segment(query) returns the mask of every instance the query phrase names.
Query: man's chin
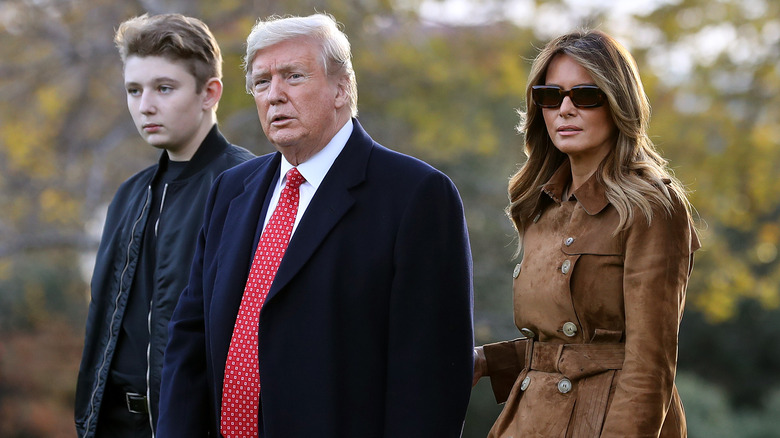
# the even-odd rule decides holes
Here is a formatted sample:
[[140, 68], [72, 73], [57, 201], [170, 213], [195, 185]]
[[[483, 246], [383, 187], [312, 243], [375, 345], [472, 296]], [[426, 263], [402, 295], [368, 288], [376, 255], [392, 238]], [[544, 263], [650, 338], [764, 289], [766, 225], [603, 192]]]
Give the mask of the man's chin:
[[269, 138], [269, 142], [278, 150], [288, 149], [298, 144], [299, 139], [291, 136], [273, 136], [275, 137]]

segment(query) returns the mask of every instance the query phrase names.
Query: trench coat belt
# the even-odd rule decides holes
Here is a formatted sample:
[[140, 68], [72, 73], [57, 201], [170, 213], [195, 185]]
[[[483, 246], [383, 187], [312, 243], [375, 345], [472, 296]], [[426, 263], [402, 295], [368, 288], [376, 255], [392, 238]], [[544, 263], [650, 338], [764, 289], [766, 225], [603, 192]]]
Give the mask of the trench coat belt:
[[497, 403], [505, 403], [513, 385], [518, 381], [518, 377], [532, 370], [562, 374], [570, 379], [577, 379], [600, 373], [607, 370], [617, 370], [622, 368], [625, 348], [623, 343], [562, 344], [539, 342], [527, 337], [513, 340], [484, 345], [484, 351], [489, 360], [487, 374], [490, 378], [493, 391]]
[[621, 343], [587, 344], [563, 344], [549, 343], [534, 341], [530, 361], [526, 357], [526, 369], [561, 374], [572, 380], [586, 377], [610, 370], [617, 370], [622, 369], [625, 353], [625, 345]]

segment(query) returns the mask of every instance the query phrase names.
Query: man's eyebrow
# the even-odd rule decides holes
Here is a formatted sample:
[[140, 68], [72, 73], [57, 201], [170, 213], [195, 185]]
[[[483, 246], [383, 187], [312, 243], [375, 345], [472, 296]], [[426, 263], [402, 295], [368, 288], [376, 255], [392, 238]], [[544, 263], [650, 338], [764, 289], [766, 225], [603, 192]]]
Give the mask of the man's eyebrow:
[[[280, 64], [276, 65], [273, 69], [275, 71], [284, 73], [297, 70], [307, 70], [307, 64], [300, 62], [289, 62], [291, 63]], [[255, 78], [269, 75], [271, 70], [267, 68], [262, 68], [258, 69], [255, 69], [250, 77]]]

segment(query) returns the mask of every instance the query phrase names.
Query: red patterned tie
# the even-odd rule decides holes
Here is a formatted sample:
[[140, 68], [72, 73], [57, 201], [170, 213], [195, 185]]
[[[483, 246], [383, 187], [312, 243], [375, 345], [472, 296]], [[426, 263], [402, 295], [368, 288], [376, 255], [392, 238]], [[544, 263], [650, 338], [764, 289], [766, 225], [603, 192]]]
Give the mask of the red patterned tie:
[[299, 187], [305, 180], [295, 167], [287, 172], [287, 182], [281, 193], [277, 206], [263, 231], [256, 250], [236, 320], [227, 358], [223, 386], [221, 418], [221, 432], [226, 438], [243, 437], [258, 438], [258, 411], [260, 390], [258, 356], [259, 314], [289, 242], [297, 212], [299, 201]]

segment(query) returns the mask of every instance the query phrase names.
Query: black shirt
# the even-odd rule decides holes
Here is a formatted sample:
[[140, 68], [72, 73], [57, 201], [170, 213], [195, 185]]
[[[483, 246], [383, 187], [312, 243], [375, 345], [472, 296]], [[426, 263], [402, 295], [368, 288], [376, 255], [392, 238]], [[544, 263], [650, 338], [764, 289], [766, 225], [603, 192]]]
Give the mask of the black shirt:
[[157, 232], [160, 216], [165, 207], [164, 200], [166, 186], [179, 175], [188, 163], [167, 160], [167, 166], [161, 166], [151, 185], [152, 196], [148, 218], [140, 250], [137, 268], [130, 290], [111, 368], [110, 380], [113, 385], [121, 387], [123, 391], [144, 394], [146, 386], [147, 360], [147, 350], [149, 343], [149, 320], [150, 304], [154, 294], [157, 241]]

